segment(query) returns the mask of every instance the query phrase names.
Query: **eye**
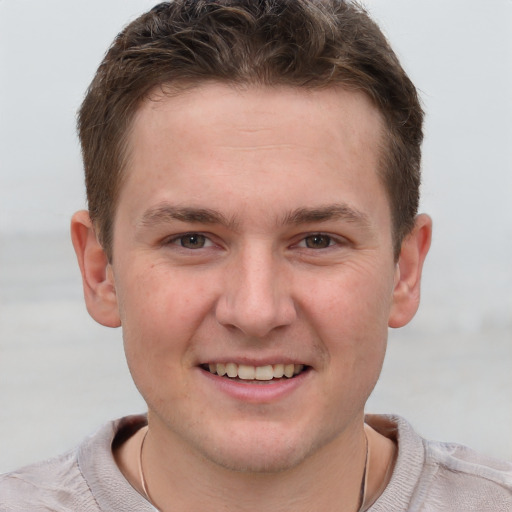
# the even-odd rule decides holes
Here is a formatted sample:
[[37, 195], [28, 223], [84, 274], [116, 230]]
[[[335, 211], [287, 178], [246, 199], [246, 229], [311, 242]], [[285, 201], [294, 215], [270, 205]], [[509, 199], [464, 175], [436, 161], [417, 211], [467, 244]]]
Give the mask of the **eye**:
[[171, 243], [175, 244], [187, 249], [200, 249], [212, 245], [211, 241], [205, 236], [201, 234], [197, 233], [187, 233], [189, 234], [182, 235], [172, 240]]
[[329, 247], [335, 243], [333, 239], [329, 236], [324, 234], [314, 234], [308, 236], [303, 239], [299, 245], [300, 246], [312, 249], [323, 249]]

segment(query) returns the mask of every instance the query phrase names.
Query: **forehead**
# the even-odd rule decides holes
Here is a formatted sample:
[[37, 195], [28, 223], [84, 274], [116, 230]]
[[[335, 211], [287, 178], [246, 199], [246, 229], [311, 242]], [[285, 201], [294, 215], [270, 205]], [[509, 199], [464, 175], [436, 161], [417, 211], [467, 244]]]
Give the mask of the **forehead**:
[[239, 88], [211, 82], [178, 94], [168, 94], [160, 89], [152, 93], [139, 109], [134, 119], [128, 142], [129, 152], [124, 188], [130, 187], [148, 202], [177, 201], [188, 200], [212, 207], [227, 206], [232, 198], [233, 208], [241, 207], [241, 201], [256, 197], [264, 204], [275, 208], [276, 190], [280, 191], [279, 202], [291, 211], [302, 194], [306, 203], [313, 193], [325, 204], [335, 204], [342, 194], [386, 196], [377, 176], [384, 133], [384, 123], [379, 112], [364, 94], [337, 88], [310, 90], [281, 87], [254, 87]]
[[[378, 147], [384, 134], [384, 122], [378, 110], [364, 93], [340, 87], [311, 89], [282, 86], [254, 86], [232, 85], [215, 82], [207, 82], [187, 88], [180, 87], [177, 91], [164, 86], [154, 89], [138, 109], [132, 127], [138, 135], [154, 128], [164, 128], [168, 131], [173, 118], [183, 140], [203, 128], [207, 129], [214, 125], [216, 131], [206, 130], [200, 135], [207, 141], [224, 138], [232, 140], [235, 145], [239, 138], [241, 143], [257, 141], [260, 136], [263, 142], [266, 136], [275, 138], [276, 133], [270, 134], [269, 128], [287, 128], [280, 134], [279, 142], [298, 142], [301, 136], [306, 136], [305, 146], [312, 146], [320, 139], [327, 145], [341, 140], [358, 145], [363, 137], [367, 144], [374, 143]], [[318, 129], [307, 133], [301, 129], [307, 126]]]

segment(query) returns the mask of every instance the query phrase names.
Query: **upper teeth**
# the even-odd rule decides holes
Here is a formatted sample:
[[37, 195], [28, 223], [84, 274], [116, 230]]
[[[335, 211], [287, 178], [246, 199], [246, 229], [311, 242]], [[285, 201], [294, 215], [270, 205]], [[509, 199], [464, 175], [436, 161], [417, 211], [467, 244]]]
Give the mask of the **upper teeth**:
[[299, 373], [304, 369], [304, 365], [300, 364], [279, 364], [260, 366], [254, 366], [231, 363], [208, 364], [209, 372], [222, 376], [226, 375], [233, 378], [237, 377], [242, 380], [271, 380], [274, 378], [282, 378], [283, 376], [290, 378]]

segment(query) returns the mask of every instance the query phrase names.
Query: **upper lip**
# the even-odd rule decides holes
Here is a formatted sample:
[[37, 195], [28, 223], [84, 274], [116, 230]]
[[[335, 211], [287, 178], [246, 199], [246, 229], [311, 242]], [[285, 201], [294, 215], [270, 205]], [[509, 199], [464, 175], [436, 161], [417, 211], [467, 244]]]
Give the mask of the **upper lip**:
[[244, 365], [256, 367], [279, 364], [283, 364], [308, 365], [302, 360], [283, 356], [267, 357], [259, 359], [246, 357], [234, 356], [224, 356], [222, 357], [217, 357], [200, 362], [198, 366], [209, 364], [218, 364], [233, 363], [239, 365]]

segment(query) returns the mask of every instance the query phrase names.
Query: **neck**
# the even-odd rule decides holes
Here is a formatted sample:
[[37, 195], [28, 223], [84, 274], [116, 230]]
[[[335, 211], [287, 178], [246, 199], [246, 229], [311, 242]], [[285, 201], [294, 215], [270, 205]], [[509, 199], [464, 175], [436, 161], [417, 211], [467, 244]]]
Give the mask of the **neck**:
[[[360, 506], [360, 495], [366, 461], [366, 440], [361, 420], [360, 429], [353, 429], [341, 437], [333, 440], [296, 466], [287, 470], [273, 473], [256, 473], [236, 471], [224, 468], [191, 451], [180, 440], [164, 445], [159, 438], [157, 429], [150, 429], [145, 441], [142, 460], [147, 489], [152, 501], [162, 512], [201, 509], [251, 511], [262, 508], [273, 512], [322, 510], [328, 512], [357, 512]], [[162, 446], [170, 446], [168, 453], [163, 453]]]
[[[186, 449], [179, 440], [165, 445], [159, 440], [158, 429], [151, 429], [145, 438], [142, 460], [147, 489], [155, 506], [163, 512], [197, 510], [203, 508], [214, 510], [236, 510], [247, 512], [262, 508], [271, 512], [287, 512], [293, 507], [294, 512], [317, 510], [329, 512], [357, 512], [360, 506], [360, 493], [366, 456], [366, 441], [361, 420], [360, 427], [342, 437], [335, 439], [320, 449], [315, 454], [289, 470], [276, 473], [253, 473], [228, 470]], [[368, 465], [366, 499], [362, 510], [366, 510], [384, 489], [390, 477], [396, 449], [394, 443], [366, 426], [371, 455]], [[143, 429], [128, 440], [115, 454], [117, 462], [125, 476], [140, 493], [144, 495], [139, 471], [140, 447], [147, 429]]]

